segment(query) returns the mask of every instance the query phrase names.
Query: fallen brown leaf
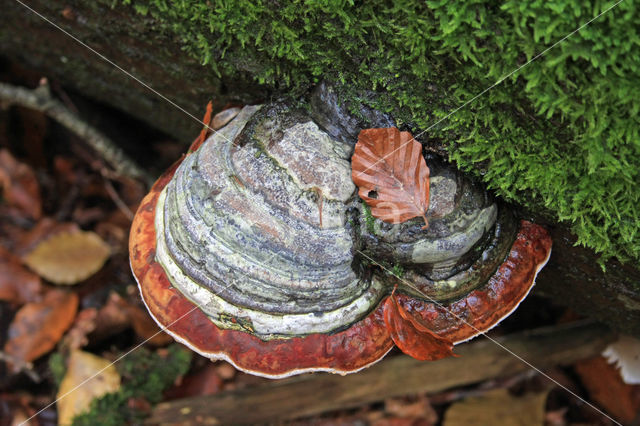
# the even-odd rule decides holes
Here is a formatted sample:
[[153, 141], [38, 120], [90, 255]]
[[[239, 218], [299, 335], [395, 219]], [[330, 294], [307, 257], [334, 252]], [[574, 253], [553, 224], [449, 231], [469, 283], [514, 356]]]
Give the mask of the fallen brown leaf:
[[17, 119], [19, 123], [22, 144], [29, 162], [35, 167], [45, 167], [47, 162], [47, 158], [44, 147], [45, 147], [44, 140], [48, 132], [49, 124], [49, 120], [47, 116], [44, 112], [35, 110], [30, 108], [20, 107], [16, 107]]
[[497, 389], [478, 397], [470, 397], [451, 405], [445, 413], [443, 426], [492, 425], [535, 426], [543, 425], [545, 417], [545, 405], [548, 393], [529, 393], [519, 397], [512, 396], [506, 389]]
[[32, 228], [20, 238], [16, 245], [15, 250], [16, 255], [23, 256], [32, 251], [39, 244], [43, 241], [59, 233], [67, 233], [79, 231], [78, 226], [74, 223], [61, 223], [47, 217], [44, 217]]
[[604, 357], [595, 357], [593, 358], [581, 361], [575, 364], [575, 370], [592, 399], [603, 408], [611, 415], [624, 424], [631, 424], [640, 412], [640, 385], [629, 385], [624, 383], [619, 373], [615, 367], [607, 362]]
[[416, 420], [420, 419], [429, 424], [436, 424], [439, 417], [431, 405], [428, 398], [424, 396], [419, 396], [415, 398], [410, 399], [406, 397], [392, 398], [385, 399], [385, 413], [390, 416], [394, 416], [402, 418], [407, 418]]
[[230, 364], [224, 361], [220, 361], [217, 365], [216, 370], [217, 368], [217, 374], [221, 379], [226, 380], [230, 380], [234, 378], [238, 371]]
[[92, 400], [108, 393], [117, 391], [120, 387], [121, 378], [115, 367], [110, 361], [87, 352], [76, 350], [72, 350], [68, 362], [68, 368], [62, 381], [57, 395], [58, 425], [66, 425], [71, 424], [74, 417], [88, 410]]
[[110, 336], [117, 334], [130, 327], [131, 321], [128, 312], [128, 302], [115, 292], [111, 292], [105, 304], [98, 310], [95, 329], [92, 333], [90, 337], [98, 341], [102, 340]]
[[38, 244], [33, 251], [27, 254], [24, 258], [25, 263], [41, 276], [50, 281], [59, 284], [75, 284], [91, 276], [103, 266], [110, 254], [110, 248], [98, 235], [92, 232], [81, 232], [59, 233]]
[[[72, 323], [75, 317], [78, 305], [78, 299], [77, 294], [57, 289], [53, 289], [46, 293], [41, 302], [27, 303], [17, 312], [8, 330], [8, 340], [4, 348], [5, 353], [24, 363], [30, 362], [52, 350]], [[22, 367], [18, 365], [11, 365], [12, 371], [16, 372]]]
[[173, 399], [184, 398], [194, 396], [211, 395], [217, 393], [222, 389], [223, 381], [219, 375], [215, 364], [211, 363], [207, 363], [204, 367], [187, 375], [181, 379], [180, 383], [173, 386], [163, 393], [166, 399]]
[[129, 398], [127, 402], [127, 406], [132, 410], [147, 414], [151, 412], [152, 407], [148, 400], [143, 397], [139, 397], [135, 398]]
[[568, 410], [567, 406], [556, 410], [548, 411], [545, 415], [545, 426], [563, 426], [567, 424], [566, 415]]
[[425, 222], [425, 229], [428, 225], [426, 214], [429, 202], [429, 170], [422, 155], [422, 145], [413, 139], [409, 132], [401, 132], [396, 128], [383, 128], [361, 130], [352, 160], [352, 179], [359, 188], [358, 194], [369, 206], [373, 216], [387, 222], [397, 224], [415, 217], [422, 217]]
[[16, 209], [16, 211], [33, 219], [39, 219], [42, 213], [42, 209], [40, 191], [38, 183], [34, 173], [29, 166], [16, 160], [6, 149], [0, 149], [0, 193], [6, 201], [8, 205]]
[[40, 277], [27, 269], [22, 264], [19, 258], [1, 247], [0, 248], [0, 287], [0, 299], [17, 305], [21, 305], [27, 302], [32, 302], [40, 300], [42, 291], [42, 285]]

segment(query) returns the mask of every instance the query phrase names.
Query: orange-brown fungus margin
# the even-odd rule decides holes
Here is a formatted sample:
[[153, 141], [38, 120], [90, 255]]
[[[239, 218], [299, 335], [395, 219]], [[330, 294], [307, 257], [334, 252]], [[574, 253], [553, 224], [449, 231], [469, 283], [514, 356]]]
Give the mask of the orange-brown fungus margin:
[[[384, 321], [383, 311], [384, 301], [368, 316], [345, 330], [334, 334], [313, 334], [303, 337], [264, 341], [245, 332], [221, 329], [214, 325], [209, 318], [171, 285], [162, 267], [155, 259], [156, 241], [154, 218], [158, 195], [171, 179], [182, 158], [158, 179], [139, 207], [133, 222], [130, 237], [130, 262], [144, 301], [155, 321], [176, 339], [206, 357], [227, 360], [243, 371], [272, 378], [284, 377], [307, 371], [327, 371], [343, 374], [359, 370], [381, 359], [393, 346], [393, 341]], [[466, 340], [490, 328], [516, 308], [532, 287], [535, 276], [548, 258], [551, 247], [551, 240], [546, 231], [538, 225], [523, 221], [517, 237], [507, 258], [486, 286], [472, 292], [466, 297], [445, 307], [400, 294], [396, 296], [398, 305], [438, 335], [455, 343]]]

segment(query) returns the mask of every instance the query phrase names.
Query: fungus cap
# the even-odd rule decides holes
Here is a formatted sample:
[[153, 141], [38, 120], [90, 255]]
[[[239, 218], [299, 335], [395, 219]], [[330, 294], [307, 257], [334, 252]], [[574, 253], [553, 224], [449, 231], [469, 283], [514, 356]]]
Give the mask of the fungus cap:
[[[328, 136], [300, 111], [292, 113], [277, 106], [246, 107], [224, 129], [203, 141], [197, 140], [188, 153], [159, 178], [136, 212], [130, 235], [130, 262], [143, 299], [152, 317], [167, 333], [205, 357], [226, 360], [242, 371], [275, 379], [314, 370], [343, 374], [357, 371], [379, 361], [396, 343], [408, 353], [415, 353], [385, 324], [385, 304], [398, 280], [355, 255], [362, 249], [377, 256], [382, 264], [393, 258], [408, 269], [409, 286], [400, 284], [394, 299], [404, 314], [455, 345], [485, 331], [513, 311], [530, 290], [537, 274], [550, 256], [551, 240], [543, 227], [524, 221], [517, 224], [486, 195], [446, 166], [435, 167], [431, 177], [439, 179], [432, 187], [432, 207], [427, 214], [431, 228], [418, 235], [421, 224], [379, 225], [381, 235], [372, 235], [364, 222], [368, 219], [355, 195], [348, 162], [351, 147]], [[419, 339], [409, 345], [422, 345]]]

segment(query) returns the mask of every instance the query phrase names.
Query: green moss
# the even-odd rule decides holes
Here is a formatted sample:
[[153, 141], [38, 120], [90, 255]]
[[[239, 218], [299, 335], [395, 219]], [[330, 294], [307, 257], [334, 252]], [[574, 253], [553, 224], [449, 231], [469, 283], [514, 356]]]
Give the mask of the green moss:
[[145, 417], [144, 413], [133, 408], [128, 404], [131, 398], [141, 398], [152, 404], [156, 404], [162, 400], [162, 392], [174, 382], [176, 378], [186, 373], [189, 367], [191, 359], [191, 352], [178, 344], [174, 344], [168, 347], [166, 354], [161, 356], [156, 352], [152, 352], [144, 348], [139, 348], [128, 355], [115, 365], [122, 378], [122, 385], [119, 391], [107, 394], [96, 400], [92, 401], [89, 412], [76, 416], [73, 421], [73, 425], [108, 425], [137, 424]]
[[[153, 15], [165, 29], [182, 39], [186, 51], [210, 66], [214, 73], [231, 77], [247, 73], [274, 90], [300, 96], [322, 78], [342, 83], [347, 97], [389, 112], [415, 130], [430, 129], [421, 137], [444, 141], [454, 162], [479, 176], [502, 197], [536, 210], [547, 209], [558, 219], [570, 223], [580, 242], [603, 254], [603, 258], [640, 259], [640, 226], [638, 206], [640, 199], [640, 30], [636, 23], [640, 18], [636, 2], [624, 2], [478, 98], [474, 97], [610, 6], [614, 1], [547, 0], [494, 2], [486, 0], [377, 1], [321, 0], [267, 0], [226, 2], [219, 0], [122, 0], [141, 13]], [[361, 98], [364, 89], [378, 92], [378, 97]], [[448, 117], [449, 113], [474, 98], [469, 104]]]
[[362, 209], [365, 221], [365, 224], [368, 232], [373, 235], [378, 235], [375, 224], [376, 222], [376, 218], [374, 218], [369, 207], [366, 203], [367, 202], [362, 201], [361, 203], [362, 205]]
[[397, 264], [396, 264], [390, 269], [390, 273], [394, 276], [398, 278], [402, 278], [405, 272], [403, 267], [401, 265]]
[[63, 355], [59, 352], [55, 352], [49, 357], [48, 362], [49, 371], [51, 371], [55, 385], [59, 387], [63, 379], [66, 372], [66, 367]]

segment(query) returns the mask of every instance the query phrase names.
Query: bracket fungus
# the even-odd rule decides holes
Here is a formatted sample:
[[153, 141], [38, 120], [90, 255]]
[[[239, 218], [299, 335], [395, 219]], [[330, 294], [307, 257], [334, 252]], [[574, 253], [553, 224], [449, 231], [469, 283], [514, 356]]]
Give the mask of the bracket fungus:
[[[205, 141], [197, 140], [188, 153], [159, 178], [137, 210], [130, 236], [130, 261], [144, 301], [155, 321], [177, 340], [210, 359], [225, 359], [241, 370], [273, 379], [316, 370], [344, 374], [357, 371], [379, 361], [395, 344], [417, 359], [436, 359], [451, 354], [451, 346], [486, 331], [511, 312], [528, 293], [537, 274], [550, 256], [551, 240], [543, 227], [524, 221], [519, 222], [479, 186], [436, 157], [427, 159], [431, 172], [427, 230], [421, 217], [393, 225], [374, 218], [359, 198], [352, 179], [350, 159], [355, 141], [347, 135], [341, 140], [325, 131], [304, 112], [278, 104], [244, 107], [235, 118]], [[387, 271], [396, 265], [405, 270], [401, 280]]]

